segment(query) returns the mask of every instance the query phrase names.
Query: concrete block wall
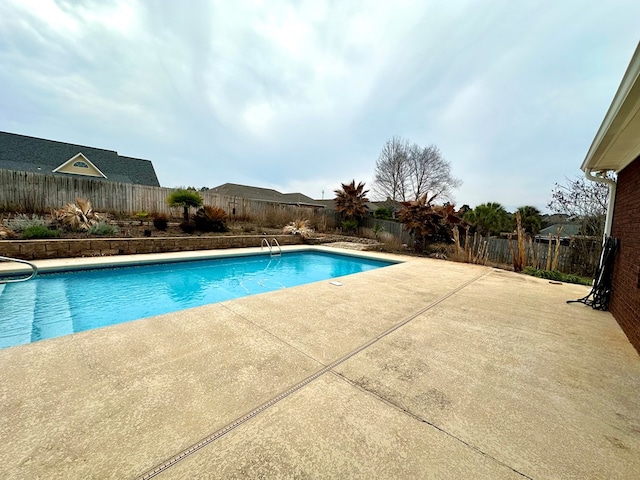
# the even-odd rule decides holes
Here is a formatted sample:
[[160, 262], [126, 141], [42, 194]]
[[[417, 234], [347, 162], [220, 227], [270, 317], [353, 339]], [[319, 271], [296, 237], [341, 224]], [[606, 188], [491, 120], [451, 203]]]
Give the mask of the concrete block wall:
[[620, 240], [620, 248], [615, 261], [610, 310], [614, 317], [636, 349], [640, 354], [640, 157], [619, 173], [612, 231], [612, 235]]
[[[259, 247], [264, 237], [260, 235], [244, 235], [242, 236], [209, 236], [177, 237], [137, 238], [97, 238], [75, 239], [21, 240], [8, 240], [0, 241], [0, 256], [4, 256], [29, 260], [57, 258], [85, 257], [150, 253], [158, 253], [201, 250], [227, 248]], [[275, 235], [267, 238], [276, 238], [281, 245], [303, 244], [301, 236], [296, 235]]]

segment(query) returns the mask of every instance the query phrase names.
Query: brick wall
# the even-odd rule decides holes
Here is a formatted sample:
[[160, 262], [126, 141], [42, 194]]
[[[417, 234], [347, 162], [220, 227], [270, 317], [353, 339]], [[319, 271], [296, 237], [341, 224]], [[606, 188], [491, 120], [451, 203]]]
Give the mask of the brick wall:
[[612, 231], [612, 235], [620, 240], [620, 248], [615, 261], [614, 274], [610, 307], [611, 312], [635, 348], [640, 352], [640, 157], [619, 173]]
[[[55, 258], [82, 257], [173, 252], [228, 248], [253, 247], [261, 247], [262, 235], [246, 235], [244, 236], [179, 237], [135, 238], [105, 238], [35, 240], [8, 240], [0, 241], [0, 255], [28, 260]], [[294, 235], [275, 235], [280, 245], [302, 244], [301, 236]], [[269, 236], [269, 240], [275, 237]]]

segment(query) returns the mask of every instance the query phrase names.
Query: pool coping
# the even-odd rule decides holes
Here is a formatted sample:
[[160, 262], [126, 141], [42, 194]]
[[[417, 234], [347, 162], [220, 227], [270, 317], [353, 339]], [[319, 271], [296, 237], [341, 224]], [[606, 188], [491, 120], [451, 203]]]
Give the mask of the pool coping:
[[[118, 255], [99, 257], [84, 257], [36, 260], [31, 261], [38, 269], [39, 273], [53, 273], [57, 272], [125, 266], [132, 266], [200, 260], [208, 260], [220, 258], [261, 255], [270, 255], [269, 251], [259, 247], [245, 247], [239, 248], [144, 254]], [[305, 252], [319, 252], [330, 253], [338, 255], [388, 261], [394, 263], [403, 263], [409, 258], [399, 255], [380, 252], [342, 249], [318, 245], [292, 245], [281, 247], [282, 253]], [[10, 275], [27, 273], [32, 271], [27, 265], [7, 262], [0, 264], [0, 274]]]

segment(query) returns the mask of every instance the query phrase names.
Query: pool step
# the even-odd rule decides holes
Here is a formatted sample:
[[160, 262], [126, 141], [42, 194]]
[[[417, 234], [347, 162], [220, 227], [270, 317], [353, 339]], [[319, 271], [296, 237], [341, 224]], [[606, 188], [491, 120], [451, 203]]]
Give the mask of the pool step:
[[[31, 341], [36, 341], [45, 338], [51, 338], [74, 333], [73, 321], [67, 295], [65, 280], [64, 278], [47, 278], [46, 281], [42, 281], [38, 282], [38, 287], [34, 315], [32, 335]], [[43, 305], [49, 305], [49, 311], [43, 311]]]
[[2, 287], [0, 301], [0, 348], [31, 342], [31, 338], [36, 298], [36, 282], [24, 282], [19, 284], [3, 284]]

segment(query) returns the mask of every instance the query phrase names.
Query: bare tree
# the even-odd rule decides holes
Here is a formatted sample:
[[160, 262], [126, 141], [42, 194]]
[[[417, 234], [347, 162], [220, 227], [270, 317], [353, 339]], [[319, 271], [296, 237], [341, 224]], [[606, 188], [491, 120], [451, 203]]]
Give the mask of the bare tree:
[[583, 235], [602, 236], [608, 201], [608, 191], [609, 187], [605, 184], [589, 181], [583, 177], [572, 179], [566, 178], [565, 185], [556, 184], [552, 192], [552, 196], [548, 206], [553, 212], [566, 214], [576, 220], [582, 221]]
[[598, 265], [601, 248], [601, 241], [604, 231], [604, 225], [608, 203], [608, 191], [609, 187], [605, 184], [589, 181], [583, 177], [572, 179], [566, 178], [565, 185], [556, 184], [552, 192], [551, 200], [547, 206], [554, 212], [566, 214], [581, 223], [581, 235], [572, 238], [571, 242], [573, 267], [577, 274], [593, 276]]
[[426, 195], [431, 199], [437, 199], [441, 201], [447, 201], [452, 199], [453, 190], [461, 185], [462, 182], [451, 174], [451, 164], [443, 158], [439, 149], [434, 144], [423, 148], [414, 143], [409, 149], [409, 153], [407, 157], [409, 166], [409, 187], [408, 192], [412, 198], [410, 200], [416, 200]]
[[450, 200], [454, 189], [461, 185], [461, 181], [452, 175], [450, 163], [444, 159], [439, 149], [434, 145], [423, 147], [416, 144], [412, 144], [400, 137], [394, 137], [386, 142], [376, 163], [374, 181], [374, 191], [380, 197], [400, 202], [413, 200], [417, 200], [425, 195], [431, 200], [436, 198], [443, 201]]
[[606, 215], [608, 199], [608, 191], [609, 187], [605, 184], [589, 181], [583, 177], [578, 177], [574, 179], [566, 178], [565, 186], [556, 183], [552, 193], [552, 198], [548, 205], [551, 210], [557, 213], [563, 213], [575, 218], [604, 216]]
[[374, 181], [374, 190], [377, 195], [385, 199], [390, 199], [394, 201], [404, 201], [406, 198], [406, 192], [408, 184], [408, 168], [407, 159], [408, 141], [396, 136], [386, 142], [376, 162]]

